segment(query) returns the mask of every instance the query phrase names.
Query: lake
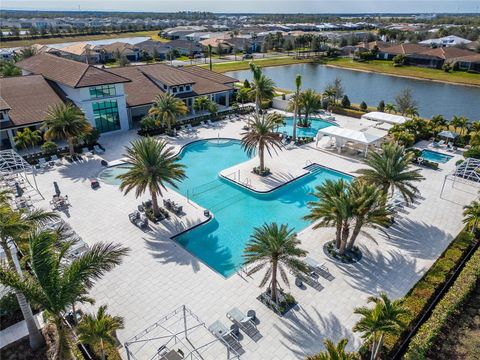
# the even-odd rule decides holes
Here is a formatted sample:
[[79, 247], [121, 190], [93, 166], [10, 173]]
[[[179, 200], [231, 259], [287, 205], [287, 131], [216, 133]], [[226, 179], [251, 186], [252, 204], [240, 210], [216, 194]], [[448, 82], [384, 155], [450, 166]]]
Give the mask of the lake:
[[[321, 93], [328, 84], [334, 81], [336, 77], [340, 78], [345, 92], [352, 103], [359, 103], [364, 100], [369, 106], [377, 106], [380, 100], [393, 103], [396, 95], [404, 88], [410, 88], [418, 104], [418, 111], [420, 116], [428, 118], [441, 113], [446, 119], [451, 119], [454, 115], [465, 116], [472, 121], [480, 120], [480, 87], [474, 87], [398, 77], [374, 73], [370, 73], [330, 67], [317, 64], [296, 64], [285, 66], [269, 67], [263, 68], [265, 75], [273, 79], [277, 87], [284, 89], [294, 89], [294, 81], [297, 74], [302, 74], [302, 89], [313, 88]], [[227, 72], [226, 75], [242, 80], [246, 79], [251, 80], [252, 76], [249, 70]]]

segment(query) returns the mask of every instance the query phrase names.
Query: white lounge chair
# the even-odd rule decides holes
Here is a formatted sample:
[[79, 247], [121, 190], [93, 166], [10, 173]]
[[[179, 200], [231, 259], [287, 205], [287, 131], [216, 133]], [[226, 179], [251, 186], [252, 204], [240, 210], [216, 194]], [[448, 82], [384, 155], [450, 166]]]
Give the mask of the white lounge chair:
[[203, 121], [201, 121], [200, 124], [202, 127], [208, 127], [208, 125]]
[[215, 125], [209, 118], [207, 121], [208, 126], [215, 127]]
[[247, 335], [255, 341], [257, 341], [262, 337], [257, 329], [255, 324], [253, 321], [252, 317], [247, 316], [242, 313], [238, 308], [234, 307], [229, 311], [226, 315], [231, 321], [238, 325], [240, 329], [244, 331]]
[[88, 157], [93, 157], [93, 153], [87, 148], [83, 148], [82, 150], [82, 154], [83, 153]]
[[48, 165], [48, 164], [46, 160], [44, 159], [46, 158], [39, 158], [38, 160], [39, 166], [43, 169], [49, 166]]
[[105, 151], [97, 145], [95, 145], [94, 148], [94, 152], [97, 154], [103, 154]]
[[58, 165], [63, 165], [63, 163], [61, 159], [59, 159], [57, 155], [52, 155], [51, 157], [51, 161], [52, 161], [56, 164], [54, 165], [60, 166]]

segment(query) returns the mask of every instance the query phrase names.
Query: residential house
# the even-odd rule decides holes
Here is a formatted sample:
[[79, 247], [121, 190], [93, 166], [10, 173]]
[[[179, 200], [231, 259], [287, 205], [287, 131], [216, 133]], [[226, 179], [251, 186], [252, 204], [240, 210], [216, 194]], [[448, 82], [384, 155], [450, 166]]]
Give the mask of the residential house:
[[444, 47], [451, 47], [461, 45], [466, 45], [470, 43], [471, 43], [471, 41], [467, 39], [462, 38], [455, 35], [450, 35], [448, 36], [447, 36], [435, 39], [430, 39], [422, 41], [418, 44], [429, 46]]
[[169, 42], [165, 43], [164, 43], [167, 48], [171, 50], [175, 49], [182, 55], [194, 55], [198, 53], [202, 52], [202, 46], [200, 43], [193, 41], [186, 40], [182, 40], [178, 39], [179, 40], [173, 40]]
[[205, 53], [206, 52], [208, 51], [209, 46], [211, 46], [212, 50], [213, 53], [220, 54], [230, 54], [233, 48], [228, 42], [228, 40], [217, 38], [211, 38], [213, 39], [208, 39], [200, 41], [200, 43], [203, 47]]
[[410, 43], [403, 43], [405, 44], [400, 44], [392, 46], [386, 47], [381, 48], [377, 55], [377, 58], [385, 60], [390, 60], [397, 55], [401, 54], [406, 56], [412, 54], [416, 53], [420, 53], [428, 49], [424, 46], [416, 44]]
[[139, 61], [141, 57], [141, 50], [137, 46], [128, 43], [120, 42], [114, 42], [114, 43], [106, 45], [99, 46], [104, 61], [112, 60], [117, 59], [124, 57], [130, 61], [133, 62]]
[[50, 53], [54, 52], [57, 55], [70, 59], [91, 64], [99, 64], [102, 58], [101, 52], [101, 48], [97, 46], [83, 42], [74, 44], [54, 50], [50, 50]]
[[151, 40], [147, 40], [134, 45], [140, 50], [140, 54], [142, 57], [143, 52], [145, 52], [149, 54], [153, 59], [154, 57], [158, 59], [163, 60], [167, 58], [167, 54], [170, 52], [170, 48], [164, 43], [157, 41]]

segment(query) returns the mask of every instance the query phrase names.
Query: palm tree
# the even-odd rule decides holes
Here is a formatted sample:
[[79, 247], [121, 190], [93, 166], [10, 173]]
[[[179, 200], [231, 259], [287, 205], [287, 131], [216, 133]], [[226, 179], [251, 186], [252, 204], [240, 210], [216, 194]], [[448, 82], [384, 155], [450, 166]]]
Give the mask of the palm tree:
[[391, 212], [386, 206], [386, 194], [378, 187], [359, 180], [352, 182], [349, 188], [349, 193], [353, 215], [355, 222], [350, 239], [346, 247], [348, 251], [351, 250], [363, 227], [368, 227], [385, 226], [389, 223]]
[[207, 109], [209, 102], [210, 104], [210, 99], [206, 96], [201, 96], [196, 98], [195, 99], [193, 105], [194, 110], [197, 111], [203, 111]]
[[125, 194], [129, 193], [132, 189], [136, 189], [135, 195], [138, 197], [148, 189], [152, 199], [153, 212], [156, 217], [160, 216], [160, 211], [157, 198], [157, 195], [162, 196], [162, 189], [166, 189], [166, 184], [171, 186], [177, 188], [176, 182], [185, 179], [184, 165], [178, 163], [179, 158], [174, 153], [173, 147], [167, 147], [167, 143], [163, 140], [158, 141], [152, 138], [148, 137], [133, 141], [124, 156], [127, 158], [128, 171], [118, 176], [121, 181], [120, 190], [125, 191]]
[[238, 91], [236, 96], [238, 101], [243, 105], [244, 103], [249, 101], [250, 99], [250, 92], [249, 94], [250, 89], [248, 88], [243, 88]]
[[347, 191], [349, 186], [348, 182], [342, 179], [335, 181], [328, 179], [321, 185], [315, 187], [316, 192], [312, 194], [318, 200], [309, 202], [310, 213], [303, 218], [314, 223], [313, 229], [335, 226], [336, 230], [336, 237], [335, 244], [342, 254], [346, 244], [345, 236], [348, 237], [348, 233], [343, 233], [344, 228], [348, 224], [351, 217], [347, 203]]
[[414, 119], [418, 117], [419, 115], [418, 110], [415, 108], [408, 108], [407, 110], [406, 108], [405, 114], [406, 116], [411, 118]]
[[267, 270], [259, 286], [263, 288], [270, 278], [271, 300], [277, 302], [277, 272], [279, 272], [282, 279], [287, 286], [289, 284], [287, 276], [286, 269], [296, 272], [306, 272], [306, 266], [301, 258], [306, 256], [308, 252], [298, 247], [300, 243], [294, 231], [283, 224], [279, 226], [275, 223], [265, 224], [260, 227], [255, 228], [244, 251], [245, 265], [249, 265], [253, 266], [248, 273], [250, 275], [259, 271], [267, 266]]
[[335, 90], [329, 87], [327, 87], [324, 91], [322, 95], [330, 101], [331, 99], [335, 97]]
[[360, 179], [364, 180], [368, 183], [378, 186], [383, 190], [384, 194], [389, 194], [393, 195], [396, 189], [398, 189], [407, 203], [413, 202], [419, 190], [412, 184], [425, 178], [419, 173], [419, 169], [409, 170], [414, 154], [410, 152], [405, 154], [404, 147], [394, 143], [385, 143], [382, 147], [383, 153], [371, 152], [364, 162], [371, 168], [365, 169], [361, 169], [356, 172], [361, 175]]
[[390, 103], [387, 103], [385, 106], [384, 110], [389, 113], [396, 112], [396, 109], [394, 105]]
[[478, 121], [474, 122], [472, 122], [470, 129], [470, 131], [476, 133], [476, 134], [480, 133], [480, 122]]
[[472, 233], [475, 233], [480, 222], [480, 202], [478, 201], [474, 201], [469, 204], [463, 208], [464, 210], [463, 214], [464, 218], [463, 222], [469, 227], [470, 227]]
[[209, 70], [212, 71], [212, 45], [210, 44], [208, 44], [208, 48], [209, 62]]
[[274, 81], [263, 74], [261, 68], [256, 65], [252, 62], [250, 64], [250, 68], [253, 74], [252, 86], [251, 93], [255, 95], [256, 113], [258, 117], [260, 111], [263, 100], [268, 100], [273, 98], [275, 91], [274, 89], [275, 85]]
[[363, 316], [353, 327], [353, 331], [363, 333], [362, 338], [371, 341], [371, 360], [377, 359], [382, 348], [385, 334], [397, 334], [406, 326], [401, 322], [401, 317], [408, 312], [401, 304], [399, 300], [392, 301], [388, 298], [387, 294], [382, 292], [379, 297], [369, 297], [367, 302], [375, 304], [373, 308], [365, 307], [355, 308], [354, 313]]
[[38, 131], [38, 130], [33, 131], [29, 128], [25, 128], [21, 131], [17, 131], [15, 135], [14, 139], [16, 146], [25, 148], [26, 149], [30, 146], [33, 148], [37, 143], [41, 141], [41, 136]]
[[300, 90], [302, 82], [302, 76], [299, 74], [297, 74], [295, 80], [296, 90], [294, 95], [292, 99], [293, 105], [293, 112], [294, 116], [293, 127], [293, 133], [292, 135], [294, 143], [296, 140], [297, 121], [297, 117], [299, 114], [300, 104], [301, 100], [300, 95]]
[[101, 359], [105, 360], [105, 343], [114, 346], [116, 342], [115, 337], [115, 331], [124, 328], [124, 322], [122, 317], [109, 315], [106, 311], [107, 306], [103, 304], [98, 310], [96, 315], [87, 314], [82, 319], [77, 329], [77, 334], [78, 332], [80, 342], [95, 346], [100, 346]]
[[89, 122], [85, 118], [81, 110], [72, 104], [65, 104], [61, 104], [53, 105], [48, 108], [44, 124], [42, 125], [41, 129], [46, 129], [44, 136], [45, 140], [61, 139], [67, 141], [68, 143], [70, 155], [74, 155], [74, 139], [82, 135], [84, 135], [90, 132], [92, 128]]
[[276, 113], [272, 113], [265, 116], [261, 116], [255, 115], [248, 123], [249, 130], [242, 134], [242, 138], [241, 141], [243, 149], [246, 151], [248, 156], [252, 157], [257, 149], [260, 161], [260, 174], [263, 174], [265, 170], [264, 161], [265, 149], [271, 157], [273, 149], [276, 153], [276, 149], [282, 150], [280, 135], [273, 130], [278, 126], [281, 116]]
[[342, 338], [336, 345], [329, 339], [325, 339], [323, 343], [324, 343], [326, 350], [316, 355], [307, 357], [306, 360], [358, 360], [359, 356], [355, 353], [351, 352], [346, 352], [345, 349], [348, 342], [348, 338]]
[[28, 240], [28, 252], [31, 268], [31, 273], [25, 273], [25, 279], [12, 270], [0, 269], [0, 282], [5, 285], [24, 293], [28, 299], [43, 306], [47, 317], [54, 324], [58, 337], [53, 358], [58, 359], [69, 358], [68, 344], [62, 315], [70, 304], [76, 301], [85, 301], [86, 290], [91, 289], [96, 281], [100, 279], [103, 275], [121, 263], [123, 257], [128, 253], [128, 249], [120, 246], [111, 244], [97, 243], [77, 258], [67, 261], [68, 251], [76, 242], [61, 240], [57, 231], [43, 231], [31, 235]]
[[[17, 272], [19, 277], [23, 279], [23, 275], [16, 259], [16, 251], [11, 250], [15, 248], [15, 244], [10, 245], [12, 242], [22, 246], [26, 236], [38, 226], [54, 219], [59, 218], [57, 214], [40, 210], [36, 210], [29, 212], [22, 210], [13, 211], [7, 203], [10, 194], [2, 191], [0, 205], [0, 245], [6, 257], [9, 271]], [[26, 323], [29, 335], [29, 342], [32, 349], [39, 349], [44, 343], [44, 339], [38, 328], [30, 306], [24, 294], [16, 289], [15, 294], [21, 311]]]
[[156, 96], [152, 105], [148, 112], [149, 115], [154, 117], [157, 121], [157, 125], [166, 126], [169, 133], [171, 131], [171, 127], [176, 121], [178, 117], [184, 115], [188, 113], [188, 108], [182, 100], [169, 93], [162, 94]]
[[308, 121], [309, 115], [317, 111], [321, 108], [321, 98], [320, 96], [315, 90], [311, 89], [307, 89], [300, 94], [300, 102], [303, 109], [305, 120], [307, 123]]
[[430, 125], [433, 133], [435, 137], [437, 136], [439, 132], [446, 128], [447, 123], [443, 116], [441, 115], [436, 115], [431, 118], [429, 122]]

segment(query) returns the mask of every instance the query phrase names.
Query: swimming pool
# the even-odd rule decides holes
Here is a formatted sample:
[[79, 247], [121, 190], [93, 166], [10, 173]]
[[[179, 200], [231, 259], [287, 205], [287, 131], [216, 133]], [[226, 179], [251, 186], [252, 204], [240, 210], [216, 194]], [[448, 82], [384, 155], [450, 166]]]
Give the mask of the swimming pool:
[[[222, 170], [249, 159], [242, 149], [239, 140], [219, 140], [199, 140], [184, 147], [180, 153], [181, 161], [186, 167], [187, 180], [181, 182], [177, 191], [203, 207], [209, 209], [215, 217], [210, 221], [175, 237], [175, 241], [217, 272], [226, 277], [231, 275], [243, 264], [243, 250], [254, 228], [268, 222], [287, 223], [298, 232], [310, 224], [301, 218], [308, 213], [307, 202], [315, 199], [311, 194], [316, 186], [328, 179], [342, 179], [351, 180], [351, 176], [319, 166], [312, 166], [311, 173], [296, 180], [268, 194], [258, 194], [223, 179], [217, 174]], [[123, 166], [111, 168], [99, 177], [107, 183], [118, 184], [118, 180], [113, 180], [114, 176], [126, 171]]]
[[452, 156], [434, 151], [429, 150], [427, 149], [423, 149], [422, 152], [422, 158], [429, 161], [440, 163], [445, 163], [449, 161], [453, 156]]
[[[324, 120], [318, 119], [311, 119], [311, 124], [309, 128], [303, 128], [297, 126], [297, 136], [302, 137], [316, 137], [318, 130], [327, 127], [331, 126], [335, 126], [335, 124]], [[287, 117], [285, 120], [286, 125], [282, 126], [278, 128], [277, 132], [282, 133], [286, 133], [291, 136], [293, 135], [293, 125], [294, 119], [291, 117]]]

